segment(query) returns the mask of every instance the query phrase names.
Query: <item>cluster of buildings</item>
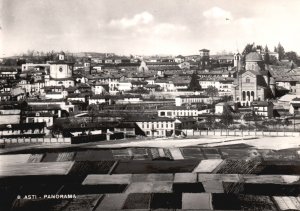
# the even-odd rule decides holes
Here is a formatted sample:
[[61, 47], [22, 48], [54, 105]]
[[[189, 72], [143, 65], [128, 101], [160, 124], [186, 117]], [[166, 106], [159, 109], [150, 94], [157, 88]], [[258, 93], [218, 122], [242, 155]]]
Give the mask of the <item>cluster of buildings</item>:
[[[201, 49], [198, 55], [170, 57], [154, 57], [142, 58], [111, 55], [103, 57], [87, 57], [68, 61], [66, 56], [63, 52], [59, 52], [55, 60], [44, 63], [32, 63], [28, 61], [20, 66], [0, 66], [0, 138], [59, 136], [80, 136], [110, 133], [122, 133], [126, 136], [140, 136], [162, 137], [182, 134], [182, 129], [187, 128], [195, 129], [211, 115], [217, 116], [229, 111], [235, 116], [242, 117], [246, 111], [265, 119], [270, 119], [274, 117], [284, 117], [275, 112], [276, 108], [283, 107], [288, 113], [293, 114], [299, 111], [299, 101], [296, 95], [300, 93], [300, 69], [296, 68], [291, 69], [264, 64], [264, 55], [260, 52], [252, 52], [246, 55], [237, 54], [231, 55], [210, 55], [210, 51], [206, 49]], [[277, 98], [289, 94], [296, 97], [277, 105]], [[211, 93], [212, 86], [214, 91]]]

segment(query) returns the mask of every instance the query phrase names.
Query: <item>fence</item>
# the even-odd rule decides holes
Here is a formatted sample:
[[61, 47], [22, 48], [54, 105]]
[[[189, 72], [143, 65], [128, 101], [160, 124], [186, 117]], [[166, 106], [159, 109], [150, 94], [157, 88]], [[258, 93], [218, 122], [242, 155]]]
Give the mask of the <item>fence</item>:
[[0, 139], [0, 144], [20, 144], [29, 143], [52, 144], [71, 144], [71, 138], [9, 138], [5, 139]]
[[194, 130], [188, 129], [190, 130], [183, 130], [184, 133], [188, 136], [263, 136], [290, 137], [300, 137], [300, 132], [280, 131], [264, 131], [244, 130]]
[[[45, 144], [76, 144], [101, 141], [106, 141], [107, 139], [107, 135], [105, 134], [100, 134], [98, 135], [78, 136], [77, 137], [65, 138], [4, 138], [0, 139], [0, 144], [28, 144], [32, 143]], [[119, 139], [123, 139], [124, 137], [124, 133], [120, 132], [120, 133], [109, 134], [110, 139], [111, 140]]]
[[105, 141], [106, 139], [106, 134], [100, 134], [96, 135], [89, 135], [79, 136], [71, 137], [71, 140], [72, 144], [77, 144], [93, 142], [101, 141]]
[[77, 144], [93, 142], [106, 141], [108, 140], [108, 137], [106, 136], [109, 136], [109, 140], [122, 139], [124, 138], [124, 133], [122, 132], [117, 133], [106, 135], [108, 134], [103, 134], [91, 135], [81, 136], [71, 137], [71, 143], [73, 144]]

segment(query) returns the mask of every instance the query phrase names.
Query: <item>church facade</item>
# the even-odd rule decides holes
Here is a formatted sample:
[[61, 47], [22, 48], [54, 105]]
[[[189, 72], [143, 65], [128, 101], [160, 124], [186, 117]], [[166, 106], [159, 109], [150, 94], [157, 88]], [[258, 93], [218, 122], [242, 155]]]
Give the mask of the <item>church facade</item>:
[[240, 103], [241, 106], [251, 106], [253, 101], [264, 101], [275, 96], [275, 86], [268, 70], [266, 70], [262, 57], [259, 53], [255, 52], [250, 52], [252, 53], [247, 54], [245, 60], [245, 68], [239, 71], [236, 79], [232, 89], [233, 101]]

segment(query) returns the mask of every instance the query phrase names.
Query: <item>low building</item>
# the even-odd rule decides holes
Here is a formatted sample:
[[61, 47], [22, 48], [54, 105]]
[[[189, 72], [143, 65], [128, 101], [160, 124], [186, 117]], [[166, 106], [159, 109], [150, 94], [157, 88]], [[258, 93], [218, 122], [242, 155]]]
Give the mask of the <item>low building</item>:
[[0, 125], [0, 138], [10, 138], [29, 137], [31, 138], [44, 137], [49, 131], [45, 129], [46, 123], [42, 122], [43, 123], [32, 123], [12, 124], [4, 124]]
[[91, 97], [90, 98], [88, 101], [88, 103], [89, 105], [94, 104], [106, 104], [111, 105], [112, 103], [112, 101], [111, 96], [107, 95], [95, 95]]
[[177, 63], [181, 63], [185, 61], [185, 57], [181, 55], [178, 55], [178, 56], [174, 58], [174, 61]]
[[0, 78], [3, 79], [15, 79], [17, 78], [18, 70], [17, 68], [11, 67], [7, 66], [9, 67], [0, 67]]
[[177, 118], [182, 118], [191, 117], [197, 119], [198, 117], [198, 109], [194, 108], [189, 108], [182, 106], [167, 106], [158, 109], [158, 116], [160, 117]]
[[295, 114], [300, 114], [300, 98], [294, 98], [290, 103], [289, 113], [294, 115]]
[[272, 102], [268, 101], [254, 101], [251, 103], [251, 107], [255, 114], [258, 116], [265, 118], [272, 118], [273, 116], [273, 108], [274, 106]]
[[53, 125], [53, 119], [54, 115], [52, 113], [38, 112], [34, 112], [36, 113], [32, 113], [26, 114], [26, 123], [39, 123], [43, 122], [46, 123], [46, 126], [49, 127]]
[[120, 95], [115, 97], [115, 103], [118, 104], [132, 104], [139, 103], [143, 101], [142, 98], [142, 96], [140, 95], [131, 95], [127, 94], [129, 95]]
[[108, 93], [109, 89], [109, 84], [100, 83], [96, 83], [94, 86], [94, 87], [93, 91], [95, 95], [99, 95], [103, 94]]
[[9, 93], [0, 93], [0, 101], [10, 101], [12, 99], [12, 95]]
[[215, 114], [221, 114], [223, 113], [225, 109], [229, 109], [231, 111], [236, 111], [237, 109], [237, 103], [233, 102], [219, 102], [221, 103], [217, 103], [215, 106]]
[[72, 77], [60, 79], [59, 78], [57, 79], [49, 79], [49, 76], [45, 76], [45, 86], [62, 86], [66, 87], [66, 88], [75, 86], [75, 83], [73, 78]]
[[39, 94], [40, 94], [42, 90], [45, 86], [45, 83], [43, 81], [39, 81], [34, 83], [30, 83], [29, 81], [25, 80], [21, 80], [18, 85], [24, 90], [26, 90], [24, 91], [30, 95]]
[[182, 106], [184, 104], [190, 104], [203, 103], [208, 104], [212, 102], [212, 99], [210, 97], [202, 95], [180, 95], [182, 96], [177, 96], [175, 99], [175, 105], [178, 106]]
[[20, 122], [21, 109], [12, 105], [0, 105], [0, 124], [19, 124]]
[[62, 117], [62, 109], [60, 105], [52, 104], [46, 104], [44, 105], [32, 105], [28, 106], [28, 107], [25, 112], [28, 113], [48, 113], [52, 114], [54, 118], [58, 117], [58, 118]]
[[218, 94], [221, 96], [228, 96], [232, 94], [232, 88], [234, 80], [233, 78], [229, 77], [204, 77], [206, 78], [201, 78], [199, 79], [199, 83], [202, 89], [206, 89], [210, 86], [212, 86], [218, 89]]
[[132, 87], [132, 82], [130, 81], [120, 81], [117, 86], [117, 89], [120, 91], [127, 91], [131, 90], [133, 86]]
[[40, 64], [26, 63], [27, 64], [22, 64], [22, 72], [24, 71], [28, 71], [33, 69], [37, 70], [44, 69], [50, 69], [50, 64]]
[[132, 122], [121, 122], [121, 123], [114, 127], [114, 132], [121, 132], [125, 134], [125, 137], [128, 136], [145, 135], [143, 134], [138, 134], [137, 131], [138, 131], [136, 123]]
[[70, 101], [75, 101], [86, 102], [86, 98], [87, 98], [86, 94], [76, 93], [71, 93], [73, 94], [69, 94], [67, 97], [67, 100]]
[[27, 102], [29, 106], [35, 106], [33, 107], [44, 106], [51, 106], [55, 105], [55, 107], [58, 106], [61, 110], [65, 110], [67, 112], [73, 112], [75, 106], [69, 102], [67, 102], [63, 99], [42, 99], [44, 100], [38, 99], [28, 99]]
[[66, 91], [58, 92], [54, 92], [50, 91], [45, 93], [45, 98], [48, 99], [64, 99], [68, 96], [68, 92]]

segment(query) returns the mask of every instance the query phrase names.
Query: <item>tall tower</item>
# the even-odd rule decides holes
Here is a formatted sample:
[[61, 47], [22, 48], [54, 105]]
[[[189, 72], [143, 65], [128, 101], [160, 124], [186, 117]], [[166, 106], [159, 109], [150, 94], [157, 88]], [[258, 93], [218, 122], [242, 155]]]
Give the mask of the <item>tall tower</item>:
[[238, 53], [234, 55], [234, 67], [238, 68], [237, 69], [237, 71], [240, 71], [241, 69], [242, 64], [241, 55], [242, 54]]
[[200, 57], [199, 68], [199, 69], [203, 70], [209, 68], [210, 68], [210, 57], [209, 53], [210, 51], [206, 49], [203, 49], [199, 50]]

